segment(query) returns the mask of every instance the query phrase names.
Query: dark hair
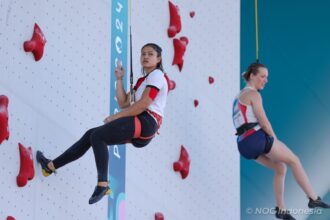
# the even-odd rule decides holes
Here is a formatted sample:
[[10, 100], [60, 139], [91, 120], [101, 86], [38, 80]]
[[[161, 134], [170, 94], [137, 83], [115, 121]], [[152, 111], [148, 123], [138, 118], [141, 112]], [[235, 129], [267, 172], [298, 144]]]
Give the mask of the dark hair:
[[141, 53], [142, 51], [145, 47], [152, 47], [157, 53], [157, 57], [160, 57], [160, 62], [157, 64], [156, 69], [160, 69], [163, 73], [164, 69], [163, 71], [162, 58], [162, 48], [156, 44], [154, 43], [149, 43], [145, 44], [141, 49]]
[[266, 66], [260, 63], [251, 63], [247, 69], [242, 75], [245, 80], [245, 81], [249, 81], [251, 74], [256, 75], [258, 74], [259, 70], [259, 68], [267, 68]]

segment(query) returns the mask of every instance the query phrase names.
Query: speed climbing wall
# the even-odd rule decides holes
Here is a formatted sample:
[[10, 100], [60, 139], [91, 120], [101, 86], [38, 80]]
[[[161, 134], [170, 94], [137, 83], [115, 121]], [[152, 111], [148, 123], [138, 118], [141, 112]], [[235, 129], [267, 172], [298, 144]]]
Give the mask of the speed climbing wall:
[[[34, 158], [36, 150], [40, 150], [51, 158], [56, 157], [79, 138], [88, 128], [100, 125], [109, 112], [110, 99], [114, 94], [109, 93], [114, 73], [110, 73], [112, 56], [111, 51], [113, 14], [111, 1], [42, 1], [21, 2], [6, 0], [0, 2], [0, 39], [2, 43], [0, 47], [0, 95], [6, 95], [9, 100], [8, 110], [10, 138], [0, 144], [0, 220], [12, 215], [17, 219], [119, 219], [121, 215], [108, 216], [108, 200], [104, 199], [93, 206], [87, 204], [96, 183], [96, 169], [92, 151], [87, 152], [84, 157], [58, 170], [58, 174], [46, 178], [41, 175], [39, 164], [34, 163], [35, 175], [24, 187], [18, 187], [16, 181], [20, 168], [19, 142], [26, 147], [31, 146]], [[155, 42], [163, 48], [163, 62], [165, 70], [176, 85], [169, 95], [163, 124], [157, 136], [146, 148], [137, 149], [127, 144], [126, 150], [125, 187], [125, 205], [121, 208], [126, 219], [155, 219], [155, 213], [162, 213], [165, 219], [239, 219], [239, 157], [236, 150], [231, 119], [231, 103], [239, 88], [239, 1], [224, 0], [203, 2], [199, 1], [172, 1], [180, 17], [181, 29], [169, 38], [170, 13], [168, 1], [140, 1], [132, 1], [133, 67], [136, 79], [140, 73], [139, 56], [141, 46], [148, 42]], [[31, 39], [35, 22], [40, 26], [46, 41], [42, 58], [36, 62], [32, 54], [24, 51], [23, 42]], [[173, 163], [179, 159], [181, 146], [185, 147], [191, 160], [189, 175], [183, 180], [179, 172], [174, 172]], [[171, 64], [176, 56], [176, 65]]]
[[[132, 26], [134, 53], [133, 57], [139, 57], [140, 47], [147, 42], [158, 42], [163, 49], [164, 67], [170, 78], [176, 82], [176, 87], [169, 95], [163, 124], [160, 130], [160, 134], [144, 149], [127, 148], [126, 191], [127, 198], [126, 207], [126, 215], [128, 220], [153, 219], [153, 212], [163, 212], [165, 219], [185, 220], [190, 219], [198, 220], [205, 219], [239, 219], [239, 157], [235, 144], [234, 132], [231, 119], [231, 113], [232, 101], [239, 89], [239, 22], [240, 6], [239, 1], [224, 0], [218, 1], [172, 1], [179, 9], [181, 20], [181, 31], [172, 38], [168, 38], [169, 18], [169, 12], [168, 1], [141, 1], [132, 2]], [[190, 174], [183, 181], [179, 173], [173, 173], [173, 162], [179, 159], [181, 145], [185, 146], [191, 157]], [[181, 73], [177, 65], [172, 66], [174, 54], [173, 38], [179, 39], [186, 36], [189, 41], [185, 51], [183, 67]], [[134, 58], [134, 73], [140, 73], [139, 60]], [[214, 77], [214, 82], [209, 84], [209, 76]], [[194, 107], [194, 99], [199, 104]]]
[[[18, 1], [6, 0], [0, 2], [0, 38], [2, 42], [0, 49], [0, 94], [8, 96], [9, 128], [10, 136], [8, 141], [3, 141], [0, 148], [0, 219], [4, 219], [8, 216], [13, 216], [18, 220], [22, 219], [29, 220], [45, 219], [49, 220], [68, 219], [80, 220], [85, 219], [107, 219], [107, 200], [103, 200], [92, 206], [88, 205], [88, 200], [94, 189], [96, 182], [96, 168], [91, 150], [81, 159], [59, 170], [58, 175], [45, 178], [41, 175], [40, 166], [35, 163], [35, 176], [23, 187], [17, 187], [16, 178], [20, 168], [19, 141], [26, 147], [31, 146], [34, 158], [36, 150], [40, 150], [51, 158], [56, 157], [77, 140], [86, 129], [100, 124], [109, 111], [109, 73], [110, 47], [109, 16], [110, 1], [97, 1], [92, 4], [88, 1]], [[39, 26], [46, 39], [43, 57], [37, 63], [32, 54], [24, 51], [23, 43], [31, 39], [36, 22]]]

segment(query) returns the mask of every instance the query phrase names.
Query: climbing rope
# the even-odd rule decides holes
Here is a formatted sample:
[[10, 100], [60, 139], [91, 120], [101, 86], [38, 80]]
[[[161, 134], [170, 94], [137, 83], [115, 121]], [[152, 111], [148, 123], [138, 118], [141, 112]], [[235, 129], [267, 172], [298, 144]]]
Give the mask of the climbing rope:
[[133, 72], [132, 55], [132, 42], [131, 25], [131, 16], [132, 18], [131, 9], [131, 0], [129, 2], [129, 30], [130, 34], [129, 32], [130, 38], [130, 102], [132, 105], [135, 101], [135, 97], [133, 87]]
[[260, 62], [259, 61], [259, 48], [258, 33], [258, 0], [255, 0], [255, 23], [256, 39], [256, 63]]

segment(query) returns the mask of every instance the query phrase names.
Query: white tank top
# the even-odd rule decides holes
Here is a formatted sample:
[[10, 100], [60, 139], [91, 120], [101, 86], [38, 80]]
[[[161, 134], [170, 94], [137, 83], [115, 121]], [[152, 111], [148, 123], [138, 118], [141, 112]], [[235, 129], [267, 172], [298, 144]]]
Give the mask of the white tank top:
[[256, 117], [254, 113], [251, 105], [249, 105], [242, 103], [239, 99], [242, 94], [249, 89], [254, 90], [256, 90], [254, 88], [250, 87], [245, 87], [244, 89], [240, 91], [240, 92], [236, 97], [233, 103], [233, 115], [232, 113], [233, 121], [234, 125], [236, 129], [237, 129], [243, 125], [243, 124], [250, 123], [258, 123], [258, 119]]

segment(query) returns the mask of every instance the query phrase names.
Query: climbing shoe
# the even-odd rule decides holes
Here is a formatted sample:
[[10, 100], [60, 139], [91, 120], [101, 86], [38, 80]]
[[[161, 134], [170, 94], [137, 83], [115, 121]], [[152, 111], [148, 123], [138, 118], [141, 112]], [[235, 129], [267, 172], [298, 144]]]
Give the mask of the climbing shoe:
[[110, 186], [102, 187], [104, 186], [96, 186], [94, 191], [90, 199], [89, 200], [89, 204], [93, 204], [101, 200], [103, 196], [111, 194], [112, 190], [108, 187]]
[[295, 220], [295, 218], [291, 216], [289, 211], [284, 209], [279, 209], [279, 207], [276, 207], [275, 209], [276, 213], [275, 214], [276, 218], [286, 220]]
[[313, 199], [309, 198], [308, 207], [311, 208], [317, 208], [315, 207], [324, 208], [330, 208], [330, 205], [325, 203], [325, 202], [322, 201], [320, 197], [319, 197], [315, 200], [311, 200]]
[[37, 151], [36, 156], [37, 162], [40, 163], [40, 164], [42, 168], [42, 172], [43, 176], [47, 177], [48, 176], [52, 174], [52, 173], [56, 173], [56, 170], [51, 170], [48, 166], [49, 162], [51, 162], [51, 160], [47, 159], [43, 154], [41, 151]]

